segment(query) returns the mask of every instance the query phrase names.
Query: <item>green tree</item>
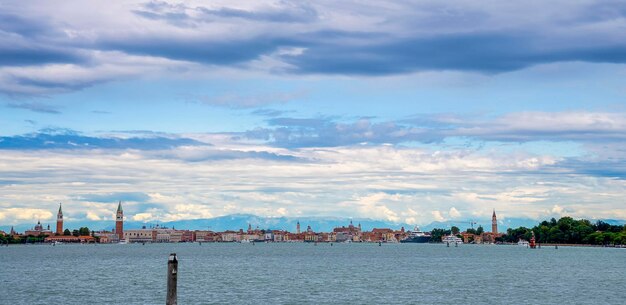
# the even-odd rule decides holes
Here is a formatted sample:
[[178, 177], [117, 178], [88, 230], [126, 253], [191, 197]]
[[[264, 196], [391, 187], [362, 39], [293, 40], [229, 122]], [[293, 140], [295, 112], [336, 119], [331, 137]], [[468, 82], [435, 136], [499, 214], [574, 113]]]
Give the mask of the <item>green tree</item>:
[[484, 230], [482, 226], [478, 226], [477, 230], [476, 228], [476, 234], [478, 235], [482, 235], [480, 234], [484, 233]]
[[431, 231], [431, 241], [434, 242], [441, 242], [443, 237], [444, 236], [450, 234], [450, 230], [448, 230], [436, 228]]
[[80, 235], [79, 230], [76, 230], [76, 229], [72, 231], [72, 235], [76, 237], [78, 237]]
[[79, 229], [79, 236], [89, 236], [90, 234], [90, 230], [86, 227], [82, 227], [80, 228]]
[[456, 226], [452, 226], [451, 229], [452, 234], [454, 235], [458, 235], [460, 233], [460, 229]]
[[69, 229], [65, 229], [63, 233], [64, 236], [68, 236], [72, 235], [71, 231]]

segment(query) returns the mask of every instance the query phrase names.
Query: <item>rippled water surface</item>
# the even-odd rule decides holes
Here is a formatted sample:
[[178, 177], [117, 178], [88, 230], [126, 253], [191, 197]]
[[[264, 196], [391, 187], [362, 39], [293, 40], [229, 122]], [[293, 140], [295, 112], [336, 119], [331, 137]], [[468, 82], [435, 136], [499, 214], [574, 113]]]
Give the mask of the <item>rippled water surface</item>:
[[494, 246], [462, 245], [457, 247], [429, 244], [319, 244], [195, 244], [74, 245], [37, 245], [0, 247], [0, 304], [165, 304], [167, 259], [170, 252], [177, 253], [179, 260], [178, 304], [626, 304], [626, 249], [561, 247], [557, 250], [546, 247], [534, 250], [516, 246]]

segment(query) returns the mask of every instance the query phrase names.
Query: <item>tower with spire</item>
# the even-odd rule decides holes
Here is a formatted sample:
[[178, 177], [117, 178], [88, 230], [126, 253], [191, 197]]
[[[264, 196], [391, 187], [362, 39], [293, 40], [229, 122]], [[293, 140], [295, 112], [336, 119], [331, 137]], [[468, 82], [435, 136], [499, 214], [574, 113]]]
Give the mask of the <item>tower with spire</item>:
[[495, 211], [495, 209], [493, 210], [492, 219], [492, 232], [494, 235], [498, 234], [497, 227], [497, 219]]
[[296, 234], [300, 234], [301, 230], [300, 229], [300, 225], [299, 221], [297, 221], [296, 230]]
[[123, 210], [121, 205], [121, 201], [119, 201], [117, 210], [116, 215], [116, 222], [115, 233], [117, 234], [120, 241], [124, 239], [123, 230]]
[[57, 219], [56, 234], [58, 235], [62, 235], [63, 233], [63, 220], [62, 205], [63, 204], [59, 203], [59, 207], [57, 215]]

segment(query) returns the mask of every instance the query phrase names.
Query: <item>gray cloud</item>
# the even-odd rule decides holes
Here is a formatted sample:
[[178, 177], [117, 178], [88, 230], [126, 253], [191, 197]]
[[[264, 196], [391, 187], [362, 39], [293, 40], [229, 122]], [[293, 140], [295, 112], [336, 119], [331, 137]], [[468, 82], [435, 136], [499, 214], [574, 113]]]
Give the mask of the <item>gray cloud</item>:
[[[187, 71], [185, 64], [193, 63], [210, 66], [222, 66], [251, 69], [256, 61], [272, 62], [267, 70], [284, 73], [358, 75], [372, 76], [409, 73], [428, 70], [449, 70], [491, 73], [512, 71], [540, 64], [569, 61], [608, 63], [626, 63], [626, 35], [619, 25], [625, 18], [626, 6], [620, 2], [584, 3], [563, 2], [559, 5], [541, 5], [541, 14], [537, 14], [537, 7], [521, 3], [487, 6], [466, 2], [451, 4], [437, 1], [414, 3], [397, 2], [392, 5], [382, 5], [372, 2], [343, 5], [335, 2], [307, 3], [296, 1], [281, 1], [277, 3], [259, 2], [255, 5], [194, 7], [164, 2], [149, 2], [119, 13], [120, 19], [96, 19], [87, 24], [70, 14], [58, 17], [63, 23], [36, 15], [27, 6], [15, 5], [1, 7], [5, 10], [0, 19], [0, 67], [27, 66], [35, 70], [25, 73], [0, 69], [0, 90], [7, 93], [67, 92], [123, 77], [138, 77], [143, 74], [122, 69], [146, 56], [154, 60], [141, 64], [140, 71], [165, 72]], [[62, 78], [56, 83], [53, 78], [37, 78], [37, 70], [51, 64], [70, 64], [81, 68], [80, 77]], [[127, 28], [129, 22], [137, 24], [132, 30], [117, 33], [109, 29]], [[115, 53], [110, 56], [102, 56], [103, 52]]]
[[426, 143], [438, 142], [450, 137], [466, 137], [476, 140], [489, 141], [524, 142], [545, 140], [550, 141], [572, 141], [593, 142], [626, 140], [626, 113], [598, 113], [582, 112], [528, 112], [512, 113], [493, 118], [481, 116], [460, 116], [448, 114], [421, 115], [398, 121], [376, 122], [370, 119], [362, 119], [350, 122], [343, 122], [330, 118], [297, 118], [281, 117], [268, 119], [268, 127], [260, 127], [246, 132], [241, 136], [252, 139], [259, 139], [280, 147], [321, 147], [355, 145], [360, 143], [381, 144], [387, 143], [394, 144], [412, 141]]

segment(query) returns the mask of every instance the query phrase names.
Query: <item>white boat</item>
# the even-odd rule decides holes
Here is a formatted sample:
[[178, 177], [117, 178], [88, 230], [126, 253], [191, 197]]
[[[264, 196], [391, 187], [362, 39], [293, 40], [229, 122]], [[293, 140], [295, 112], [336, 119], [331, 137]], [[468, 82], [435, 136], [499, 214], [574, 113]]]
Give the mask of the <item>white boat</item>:
[[463, 240], [460, 238], [456, 236], [452, 235], [447, 235], [449, 236], [445, 236], [442, 240], [443, 243], [456, 244], [463, 244]]
[[123, 240], [121, 240], [117, 243], [120, 244], [127, 244], [127, 242], [124, 238]]
[[521, 239], [520, 239], [517, 244], [518, 246], [522, 246], [527, 247], [529, 246], [529, 242], [525, 240]]

